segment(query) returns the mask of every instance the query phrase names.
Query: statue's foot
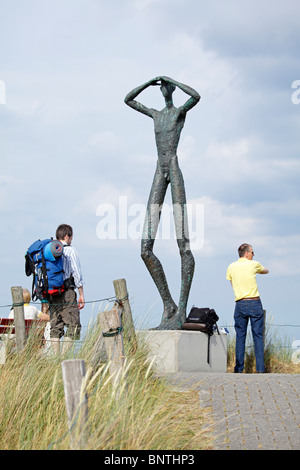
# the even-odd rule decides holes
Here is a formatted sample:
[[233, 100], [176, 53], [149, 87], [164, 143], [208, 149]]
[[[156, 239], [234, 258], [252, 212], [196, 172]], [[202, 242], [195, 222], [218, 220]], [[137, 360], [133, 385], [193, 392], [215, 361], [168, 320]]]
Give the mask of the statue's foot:
[[151, 330], [181, 330], [182, 325], [185, 321], [185, 317], [177, 313], [171, 318], [167, 319], [163, 319], [159, 326], [155, 327], [156, 328], [151, 328]]
[[167, 322], [169, 320], [173, 319], [176, 315], [178, 313], [178, 309], [175, 303], [172, 304], [165, 307], [163, 312], [162, 319], [161, 323]]

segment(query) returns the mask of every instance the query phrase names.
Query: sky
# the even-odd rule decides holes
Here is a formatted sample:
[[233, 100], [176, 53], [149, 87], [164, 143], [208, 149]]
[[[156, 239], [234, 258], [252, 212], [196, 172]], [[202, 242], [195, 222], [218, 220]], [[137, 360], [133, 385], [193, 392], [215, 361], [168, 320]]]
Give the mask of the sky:
[[[134, 320], [138, 324], [142, 318], [149, 327], [158, 326], [162, 313], [162, 303], [157, 290], [140, 256], [141, 225], [156, 166], [157, 157], [152, 120], [125, 105], [124, 98], [129, 91], [155, 77], [168, 76], [195, 89], [201, 96], [200, 102], [188, 113], [178, 148], [178, 161], [183, 174], [188, 204], [192, 250], [195, 260], [195, 272], [188, 304], [188, 313], [192, 306], [215, 308], [221, 325], [233, 325], [234, 296], [229, 282], [225, 278], [228, 265], [238, 258], [237, 247], [245, 241], [253, 246], [256, 259], [271, 272], [266, 276], [258, 276], [258, 287], [267, 316], [271, 324], [299, 325], [300, 237], [299, 222], [300, 130], [299, 4], [297, 0], [276, 1], [212, 0], [50, 0], [0, 0], [0, 210], [1, 306], [11, 304], [10, 287], [18, 285], [31, 289], [31, 279], [25, 277], [24, 256], [30, 244], [37, 239], [54, 237], [58, 224], [69, 223], [74, 229], [73, 244], [80, 255], [87, 304], [81, 314], [82, 325], [86, 325], [100, 305], [95, 300], [114, 296], [113, 280], [126, 278]], [[165, 201], [166, 217], [161, 220], [162, 227], [154, 246], [154, 252], [162, 262], [173, 298], [178, 303], [180, 287], [180, 257], [172, 228], [170, 187]], [[159, 87], [150, 87], [138, 97], [147, 106], [162, 110], [164, 103]], [[174, 93], [174, 105], [179, 106], [187, 100], [187, 95], [177, 89]], [[288, 327], [283, 330], [288, 337], [300, 339], [300, 328]], [[1, 316], [8, 316], [8, 308], [1, 307]]]

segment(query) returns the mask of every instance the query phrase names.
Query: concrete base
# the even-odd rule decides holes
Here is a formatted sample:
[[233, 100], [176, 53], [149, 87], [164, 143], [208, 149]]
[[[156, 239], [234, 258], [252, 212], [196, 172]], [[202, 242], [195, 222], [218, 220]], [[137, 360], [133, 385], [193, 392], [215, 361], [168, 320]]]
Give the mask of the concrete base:
[[210, 359], [208, 364], [207, 359], [208, 335], [199, 331], [175, 330], [149, 330], [144, 332], [139, 331], [139, 336], [143, 338], [149, 349], [150, 360], [154, 358], [154, 365], [157, 371], [170, 373], [183, 372], [227, 372], [227, 333], [216, 333], [210, 337]]

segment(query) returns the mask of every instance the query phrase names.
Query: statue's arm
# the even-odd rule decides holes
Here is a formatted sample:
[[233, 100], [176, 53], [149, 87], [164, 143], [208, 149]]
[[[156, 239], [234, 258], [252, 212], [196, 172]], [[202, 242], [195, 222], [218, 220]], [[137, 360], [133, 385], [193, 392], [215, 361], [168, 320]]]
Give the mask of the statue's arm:
[[147, 107], [141, 103], [135, 100], [135, 99], [141, 92], [147, 88], [152, 85], [157, 85], [158, 83], [159, 78], [155, 78], [138, 87], [134, 89], [126, 95], [125, 99], [124, 100], [127, 105], [140, 112], [150, 117], [153, 117], [153, 110]]
[[163, 80], [173, 84], [187, 94], [190, 95], [190, 99], [181, 107], [182, 111], [186, 113], [188, 111], [196, 105], [199, 101], [201, 97], [200, 96], [198, 92], [191, 87], [189, 86], [176, 81], [168, 77], [159, 77]]

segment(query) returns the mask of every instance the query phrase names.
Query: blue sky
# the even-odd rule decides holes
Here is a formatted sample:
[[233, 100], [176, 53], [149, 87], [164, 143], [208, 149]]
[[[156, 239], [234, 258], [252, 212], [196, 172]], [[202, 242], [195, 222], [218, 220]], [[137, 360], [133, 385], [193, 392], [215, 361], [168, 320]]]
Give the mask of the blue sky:
[[[126, 278], [135, 319], [146, 316], [150, 327], [160, 323], [162, 306], [158, 293], [140, 257], [140, 240], [130, 238], [100, 239], [97, 230], [104, 203], [119, 209], [120, 198], [125, 197], [129, 208], [147, 203], [157, 159], [152, 120], [132, 110], [124, 104], [124, 97], [133, 88], [156, 76], [167, 75], [196, 89], [201, 95], [201, 102], [188, 113], [178, 149], [179, 163], [183, 173], [188, 202], [192, 207], [201, 206], [204, 212], [202, 242], [193, 250], [196, 266], [188, 309], [193, 305], [214, 307], [222, 324], [232, 324], [234, 297], [225, 275], [228, 264], [237, 258], [237, 247], [244, 242], [252, 243], [257, 260], [270, 269], [270, 275], [257, 278], [263, 304], [275, 324], [299, 324], [300, 239], [299, 222], [299, 187], [300, 165], [299, 150], [300, 106], [297, 102], [300, 95], [291, 84], [300, 79], [299, 62], [299, 2], [292, 0], [270, 2], [265, 0], [248, 2], [239, 0], [196, 2], [192, 0], [40, 0], [0, 0], [0, 82], [5, 84], [5, 104], [0, 99], [0, 176], [1, 306], [11, 302], [10, 286], [31, 284], [24, 274], [24, 253], [34, 239], [54, 236], [58, 223], [70, 223], [74, 229], [74, 244], [80, 255], [85, 281], [85, 298], [89, 301], [114, 295], [113, 279]], [[180, 277], [180, 261], [176, 240], [157, 240], [154, 250], [162, 261], [175, 302], [179, 299]], [[146, 105], [161, 109], [164, 104], [159, 89], [155, 87], [139, 97]], [[187, 97], [177, 89], [173, 98], [176, 106], [182, 104]], [[92, 308], [89, 303], [82, 312], [82, 323], [87, 324]], [[286, 329], [289, 337], [300, 335], [300, 329]], [[128, 213], [125, 222], [134, 221], [133, 213]]]

